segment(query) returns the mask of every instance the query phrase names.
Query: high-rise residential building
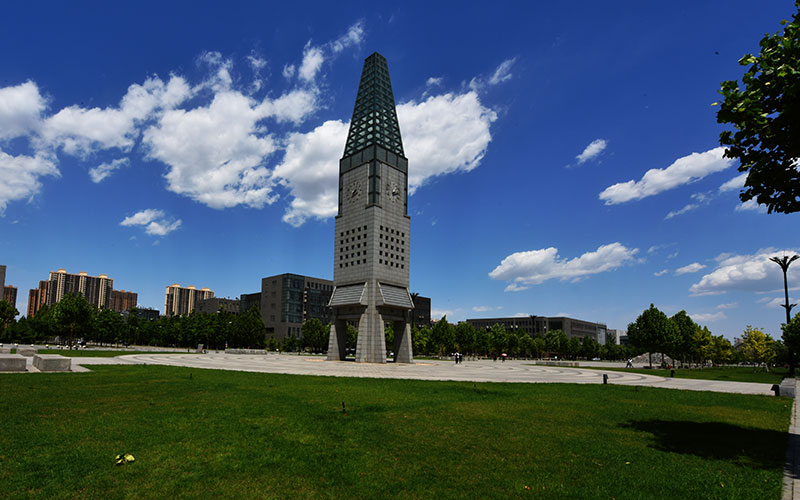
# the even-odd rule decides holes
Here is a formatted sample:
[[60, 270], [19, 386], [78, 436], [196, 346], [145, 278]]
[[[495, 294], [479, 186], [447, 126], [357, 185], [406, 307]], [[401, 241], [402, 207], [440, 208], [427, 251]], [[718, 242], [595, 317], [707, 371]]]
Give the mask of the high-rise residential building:
[[113, 288], [113, 280], [103, 273], [98, 276], [90, 276], [85, 272], [81, 272], [77, 274], [68, 273], [63, 269], [59, 269], [58, 271], [50, 272], [47, 293], [47, 304], [52, 305], [60, 301], [66, 293], [70, 293], [83, 295], [89, 303], [99, 308], [109, 306], [111, 291]]
[[38, 288], [29, 290], [28, 309], [27, 313], [29, 318], [34, 316], [41, 308], [43, 306], [47, 304], [49, 281], [40, 281]]
[[2, 300], [9, 302], [12, 306], [16, 307], [17, 293], [17, 288], [11, 285], [6, 285], [2, 288], [4, 288], [4, 292]]
[[6, 271], [6, 265], [0, 265], [0, 300], [3, 300], [4, 294], [5, 279]]
[[165, 305], [164, 315], [189, 315], [195, 308], [198, 300], [214, 297], [214, 292], [208, 288], [204, 288], [197, 290], [194, 286], [182, 287], [178, 284], [173, 284], [167, 287], [166, 286]]
[[121, 290], [111, 290], [110, 299], [107, 308], [117, 312], [129, 311], [137, 306], [138, 296], [136, 292]]
[[386, 362], [384, 326], [388, 321], [395, 327], [395, 362], [412, 362], [412, 350], [410, 326], [413, 303], [408, 291], [410, 256], [410, 219], [407, 208], [408, 194], [408, 161], [404, 153], [386, 58], [376, 52], [365, 59], [343, 157], [339, 163], [339, 207], [335, 222], [334, 279], [336, 288], [330, 302], [333, 324], [331, 329], [328, 360], [344, 359], [347, 321], [358, 322], [356, 362]]
[[328, 304], [334, 287], [332, 281], [312, 277], [293, 274], [283, 274], [262, 278], [262, 290], [260, 296], [260, 309], [267, 333], [267, 337], [273, 336], [277, 341], [293, 334], [296, 338], [301, 336], [301, 328], [304, 321], [315, 318], [326, 324], [330, 321]]

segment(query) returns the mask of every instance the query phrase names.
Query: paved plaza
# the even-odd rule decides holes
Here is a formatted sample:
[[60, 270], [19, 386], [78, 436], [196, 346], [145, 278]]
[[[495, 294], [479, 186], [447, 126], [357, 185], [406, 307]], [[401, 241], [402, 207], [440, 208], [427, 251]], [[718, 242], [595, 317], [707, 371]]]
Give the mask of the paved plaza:
[[[614, 384], [690, 390], [772, 395], [771, 384], [669, 378], [644, 374], [592, 369], [537, 365], [532, 360], [508, 360], [504, 362], [488, 360], [466, 361], [457, 365], [453, 361], [437, 360], [418, 360], [411, 364], [391, 363], [384, 364], [358, 363], [350, 361], [327, 361], [321, 356], [270, 353], [265, 355], [228, 354], [222, 352], [203, 354], [168, 354], [140, 353], [109, 358], [73, 358], [74, 371], [80, 371], [93, 364], [141, 364], [178, 366], [195, 368], [306, 375], [375, 378], [462, 381], [471, 382], [560, 383], [603, 384], [603, 374], [608, 375], [608, 383]], [[601, 368], [604, 363], [591, 363]]]

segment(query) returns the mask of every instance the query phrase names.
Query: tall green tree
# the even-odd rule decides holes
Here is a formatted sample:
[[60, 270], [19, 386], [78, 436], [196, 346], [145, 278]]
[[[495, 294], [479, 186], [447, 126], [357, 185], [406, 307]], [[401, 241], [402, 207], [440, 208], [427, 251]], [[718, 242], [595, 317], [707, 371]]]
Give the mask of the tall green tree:
[[102, 344], [104, 343], [109, 344], [117, 340], [123, 332], [125, 323], [122, 317], [118, 312], [103, 308], [93, 315], [93, 332], [94, 340]]
[[704, 365], [706, 361], [712, 358], [714, 350], [714, 338], [707, 326], [701, 327], [697, 324], [692, 339], [691, 350], [691, 354], [694, 360], [702, 366]]
[[789, 351], [800, 354], [800, 313], [799, 313], [793, 317], [788, 324], [782, 324], [782, 338], [785, 345]]
[[316, 353], [321, 352], [327, 348], [327, 341], [329, 337], [329, 324], [327, 327], [317, 318], [312, 318], [305, 321], [301, 327], [301, 331], [303, 338], [303, 345], [309, 348]]
[[672, 345], [669, 346], [668, 354], [675, 359], [681, 359], [682, 366], [687, 357], [691, 356], [692, 352], [692, 344], [695, 332], [698, 326], [683, 309], [670, 318], [675, 325], [676, 329], [676, 334], [673, 338]]
[[77, 336], [84, 336], [91, 333], [93, 309], [84, 296], [80, 294], [75, 295], [71, 293], [67, 293], [63, 297], [53, 308], [53, 320], [56, 332], [67, 345], [72, 346]]
[[4, 331], [11, 326], [19, 312], [10, 302], [4, 300], [0, 300], [0, 339]]
[[566, 333], [559, 329], [549, 331], [545, 334], [544, 338], [546, 350], [552, 355], [563, 355], [566, 353], [568, 340]]
[[758, 328], [747, 325], [740, 340], [739, 348], [743, 355], [744, 359], [757, 365], [763, 363], [767, 371], [769, 371], [769, 364], [775, 359], [775, 350], [773, 346], [773, 339]]
[[455, 343], [458, 351], [464, 353], [474, 353], [475, 349], [476, 338], [477, 332], [475, 328], [472, 324], [462, 321], [455, 326]]
[[633, 323], [628, 324], [628, 335], [629, 341], [634, 347], [648, 352], [650, 369], [652, 366], [652, 354], [655, 352], [663, 353], [668, 351], [671, 345], [674, 345], [677, 334], [677, 329], [674, 323], [661, 311], [652, 304]]
[[800, 57], [800, 0], [794, 3], [798, 10], [791, 22], [783, 21], [784, 30], [762, 37], [759, 55], [747, 54], [739, 60], [739, 64], [748, 68], [742, 77], [743, 89], [736, 80], [723, 81], [719, 92], [723, 97], [717, 116], [718, 123], [732, 124], [735, 130], [726, 130], [720, 133], [720, 144], [726, 147], [725, 156], [740, 160], [739, 171], [748, 173], [740, 198], [743, 202], [754, 199], [760, 204], [766, 205], [768, 212], [791, 213], [800, 210], [800, 172], [797, 167], [800, 156]]
[[455, 345], [455, 333], [452, 325], [447, 321], [446, 314], [431, 328], [430, 339], [430, 343], [434, 353], [437, 355], [443, 355], [454, 351]]

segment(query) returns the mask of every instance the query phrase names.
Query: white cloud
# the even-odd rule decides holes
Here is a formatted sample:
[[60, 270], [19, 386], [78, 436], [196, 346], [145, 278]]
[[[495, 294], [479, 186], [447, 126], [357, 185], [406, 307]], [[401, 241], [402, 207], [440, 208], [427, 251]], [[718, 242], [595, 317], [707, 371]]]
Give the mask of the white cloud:
[[286, 65], [285, 65], [282, 71], [282, 75], [287, 79], [291, 79], [294, 75], [296, 72], [296, 68], [294, 65], [288, 64]]
[[303, 89], [295, 89], [273, 100], [266, 98], [257, 106], [256, 111], [259, 119], [269, 117], [275, 118], [277, 122], [291, 122], [297, 125], [301, 123], [310, 114], [316, 110], [317, 102], [317, 92], [313, 90]]
[[501, 310], [504, 308], [501, 306], [475, 306], [471, 309], [475, 312], [487, 312], [495, 310]]
[[92, 168], [89, 172], [91, 179], [94, 183], [98, 183], [111, 175], [113, 171], [127, 166], [131, 163], [128, 158], [115, 159], [109, 163], [103, 163], [96, 167]]
[[87, 109], [77, 106], [66, 107], [45, 120], [41, 132], [41, 145], [46, 146], [61, 147], [66, 153], [83, 157], [87, 156], [99, 149], [110, 149], [115, 148], [125, 152], [130, 151], [140, 133], [138, 126], [158, 109], [171, 109], [191, 96], [192, 91], [182, 77], [172, 76], [167, 84], [157, 78], [149, 78], [141, 85], [132, 83], [118, 107], [96, 108]]
[[696, 210], [699, 206], [698, 204], [690, 203], [678, 210], [669, 212], [665, 217], [665, 221], [666, 220], [670, 219], [678, 215], [681, 215], [690, 211]]
[[639, 182], [632, 180], [610, 186], [600, 193], [599, 198], [609, 205], [640, 199], [658, 194], [662, 192], [700, 179], [712, 173], [727, 169], [733, 164], [733, 160], [723, 157], [724, 148], [718, 147], [702, 153], [693, 153], [678, 159], [665, 169], [652, 169], [647, 171]]
[[[719, 294], [735, 290], [755, 292], [766, 292], [782, 288], [783, 276], [779, 266], [769, 260], [770, 257], [796, 254], [799, 250], [777, 250], [773, 248], [767, 248], [750, 255], [742, 255], [724, 254], [717, 258], [717, 267], [710, 273], [703, 276], [700, 281], [690, 287], [690, 295], [708, 295]], [[789, 278], [791, 282], [796, 272], [795, 266], [789, 268]]]
[[742, 189], [749, 173], [745, 172], [735, 177], [724, 183], [719, 187], [719, 191], [723, 192]]
[[631, 261], [639, 249], [630, 249], [619, 243], [614, 243], [601, 246], [594, 252], [589, 252], [570, 260], [561, 259], [556, 248], [552, 247], [543, 249], [514, 253], [505, 258], [489, 275], [492, 279], [503, 280], [510, 282], [505, 291], [515, 291], [524, 290], [527, 286], [540, 284], [547, 280], [554, 279], [576, 281], [587, 276], [616, 269]]
[[715, 313], [692, 313], [688, 314], [693, 321], [698, 322], [708, 323], [717, 321], [722, 320], [727, 318], [724, 312], [720, 311]]
[[659, 277], [664, 275], [668, 273], [669, 271], [668, 269], [664, 269], [660, 271], [654, 273], [654, 276]]
[[530, 315], [530, 314], [522, 312], [518, 312], [514, 314], [513, 313], [512, 317], [518, 317], [516, 318], [523, 317], [529, 317]]
[[321, 219], [335, 216], [338, 210], [338, 164], [336, 160], [341, 154], [348, 130], [348, 125], [337, 120], [327, 121], [310, 132], [290, 134], [287, 140], [286, 151], [282, 163], [276, 167], [272, 179], [291, 190], [292, 200], [283, 217], [284, 221], [296, 227], [301, 225], [310, 217]]
[[254, 54], [247, 55], [247, 60], [251, 67], [255, 71], [259, 71], [264, 68], [268, 65], [266, 60]]
[[751, 199], [747, 201], [740, 204], [736, 206], [735, 211], [753, 211], [759, 213], [767, 213], [767, 207], [764, 205], [759, 205], [755, 199]]
[[147, 149], [148, 157], [159, 160], [170, 166], [165, 176], [170, 191], [187, 196], [195, 200], [218, 209], [242, 205], [258, 208], [275, 201], [271, 192], [270, 173], [263, 164], [266, 157], [277, 149], [272, 137], [264, 132], [256, 123], [264, 117], [262, 112], [256, 111], [253, 100], [236, 91], [225, 91], [217, 93], [210, 105], [189, 110], [178, 109], [165, 112], [156, 125], [150, 127], [144, 132], [143, 143]]
[[145, 225], [158, 218], [164, 217], [165, 213], [161, 210], [155, 209], [146, 209], [136, 213], [132, 216], [126, 217], [119, 225], [126, 226]]
[[[780, 309], [786, 309], [783, 307], [785, 303], [785, 297], [777, 297], [772, 299], [768, 299], [764, 301], [765, 307], [769, 308]], [[790, 297], [789, 304], [796, 304], [797, 300], [794, 298]]]
[[310, 82], [314, 80], [321, 67], [324, 60], [322, 49], [308, 44], [304, 51], [302, 62], [298, 70], [298, 76], [305, 81]]
[[409, 159], [409, 192], [412, 193], [432, 177], [460, 171], [468, 172], [477, 167], [485, 154], [491, 139], [490, 126], [497, 118], [496, 112], [483, 106], [477, 93], [470, 91], [463, 94], [447, 94], [432, 96], [421, 102], [411, 101], [397, 106], [397, 113], [405, 150]]
[[603, 139], [596, 139], [589, 144], [583, 151], [583, 152], [576, 157], [578, 164], [582, 164], [591, 159], [595, 158], [604, 151], [607, 146], [608, 142]]
[[18, 155], [12, 156], [0, 150], [0, 200], [0, 216], [3, 215], [9, 202], [28, 198], [29, 199], [39, 192], [41, 185], [39, 178], [43, 176], [60, 176], [55, 160], [43, 154], [37, 154], [33, 156]]
[[513, 76], [510, 71], [512, 67], [516, 60], [516, 58], [512, 58], [504, 61], [498, 66], [493, 74], [488, 80], [489, 85], [495, 85], [510, 80]]
[[182, 222], [180, 219], [174, 220], [167, 218], [162, 210], [154, 209], [146, 209], [126, 218], [119, 224], [123, 226], [143, 226], [147, 235], [164, 236], [179, 228]]
[[38, 87], [34, 82], [30, 81], [18, 85], [0, 88], [0, 140], [18, 137], [25, 135], [39, 127], [41, 116], [46, 107], [45, 99], [40, 95]]
[[364, 34], [363, 21], [359, 21], [350, 27], [345, 34], [332, 42], [331, 43], [331, 49], [335, 54], [343, 51], [344, 49], [360, 45], [364, 39]]
[[681, 267], [675, 270], [675, 275], [680, 275], [697, 272], [705, 268], [706, 266], [697, 262]]
[[729, 303], [726, 303], [715, 306], [719, 309], [733, 309], [738, 307], [738, 302], [733, 302]]
[[442, 77], [430, 77], [426, 82], [426, 86], [438, 86], [442, 85], [443, 79]]

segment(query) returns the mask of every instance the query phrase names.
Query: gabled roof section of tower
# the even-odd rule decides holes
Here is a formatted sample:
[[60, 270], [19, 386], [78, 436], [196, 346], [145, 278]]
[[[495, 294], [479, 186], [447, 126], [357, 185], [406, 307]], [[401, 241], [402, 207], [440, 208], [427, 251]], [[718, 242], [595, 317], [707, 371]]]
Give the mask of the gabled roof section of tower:
[[401, 135], [396, 114], [395, 104], [389, 74], [387, 60], [380, 54], [376, 52], [365, 59], [353, 114], [344, 153], [344, 158], [352, 155], [372, 145], [378, 145], [404, 158]]

